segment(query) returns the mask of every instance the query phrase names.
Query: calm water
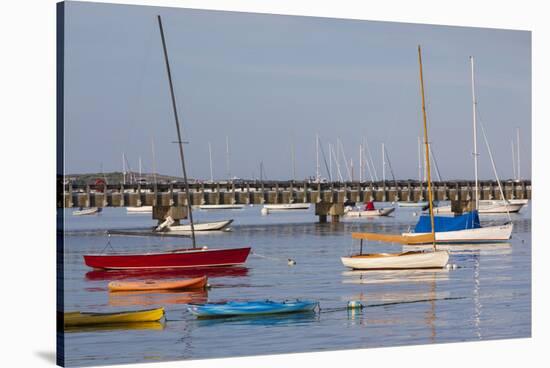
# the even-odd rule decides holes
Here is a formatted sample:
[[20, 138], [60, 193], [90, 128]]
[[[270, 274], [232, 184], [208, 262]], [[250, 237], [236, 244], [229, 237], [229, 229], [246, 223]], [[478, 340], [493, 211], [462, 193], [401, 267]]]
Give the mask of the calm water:
[[[195, 212], [198, 221], [234, 218], [232, 232], [201, 235], [197, 242], [213, 247], [252, 246], [253, 250], [245, 266], [206, 270], [212, 288], [206, 292], [108, 295], [107, 282], [117, 279], [192, 277], [200, 273], [196, 271], [160, 272], [145, 275], [119, 272], [92, 271], [83, 264], [82, 254], [102, 251], [109, 244], [105, 229], [143, 228], [154, 224], [149, 215], [127, 215], [125, 209], [106, 209], [100, 215], [77, 217], [66, 214], [68, 232], [65, 238], [65, 310], [102, 311], [130, 310], [156, 306], [165, 306], [167, 322], [113, 329], [77, 330], [66, 333], [66, 365], [76, 366], [237, 356], [480, 340], [531, 336], [531, 222], [529, 205], [519, 215], [513, 215], [514, 233], [510, 243], [456, 246], [452, 248], [450, 262], [459, 266], [454, 270], [378, 271], [350, 271], [341, 264], [340, 257], [349, 253], [355, 244], [350, 239], [350, 231], [400, 232], [416, 224], [415, 209], [398, 208], [393, 217], [348, 221], [338, 224], [315, 224], [314, 210], [260, 216], [260, 206], [235, 211]], [[288, 316], [197, 321], [186, 310], [186, 303], [211, 301], [267, 299], [319, 299], [321, 313]], [[190, 243], [187, 239], [172, 238], [111, 236], [110, 243], [115, 250], [161, 250], [181, 247]], [[368, 308], [352, 313], [342, 309], [349, 300], [361, 300]], [[401, 245], [374, 245], [376, 251], [401, 251]], [[503, 222], [508, 218], [482, 216], [482, 223]], [[296, 259], [296, 266], [287, 266], [286, 258]]]

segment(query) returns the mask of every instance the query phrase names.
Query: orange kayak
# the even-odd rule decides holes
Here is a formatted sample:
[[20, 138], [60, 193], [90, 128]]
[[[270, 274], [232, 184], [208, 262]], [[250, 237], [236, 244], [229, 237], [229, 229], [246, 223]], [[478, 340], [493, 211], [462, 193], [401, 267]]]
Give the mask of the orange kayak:
[[204, 276], [196, 278], [173, 280], [149, 280], [132, 282], [118, 281], [113, 281], [108, 284], [109, 291], [113, 292], [124, 291], [141, 291], [164, 290], [198, 289], [204, 289], [207, 283], [207, 276]]

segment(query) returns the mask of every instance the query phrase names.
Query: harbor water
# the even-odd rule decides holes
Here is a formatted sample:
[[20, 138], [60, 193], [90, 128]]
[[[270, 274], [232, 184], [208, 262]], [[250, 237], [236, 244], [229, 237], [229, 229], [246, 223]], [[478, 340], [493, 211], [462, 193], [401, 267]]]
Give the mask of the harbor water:
[[[105, 231], [117, 229], [143, 229], [155, 225], [150, 215], [127, 215], [125, 208], [106, 208], [99, 215], [73, 217], [70, 210], [65, 210], [65, 310], [104, 312], [162, 307], [166, 310], [166, 322], [113, 327], [67, 330], [65, 337], [65, 362], [67, 366], [81, 366], [243, 356], [249, 355], [319, 351], [527, 337], [531, 336], [531, 211], [529, 204], [518, 214], [511, 214], [514, 227], [512, 239], [505, 243], [448, 246], [451, 252], [449, 263], [457, 267], [442, 270], [352, 271], [342, 265], [340, 257], [358, 250], [358, 243], [351, 240], [351, 231], [368, 231], [384, 233], [399, 233], [413, 227], [417, 220], [417, 208], [399, 208], [389, 217], [347, 220], [334, 224], [318, 224], [313, 210], [273, 213], [262, 217], [258, 206], [235, 210], [193, 212], [197, 222], [232, 219], [231, 231], [197, 235], [197, 243], [212, 248], [252, 246], [252, 252], [244, 266], [193, 270], [142, 272], [103, 271], [90, 269], [83, 262], [83, 254], [107, 251], [161, 251], [186, 247], [192, 243], [186, 238], [130, 236], [106, 236]], [[187, 302], [308, 299], [320, 301], [320, 311], [315, 313], [245, 318], [198, 320], [187, 311]], [[197, 292], [109, 293], [107, 287], [109, 281], [193, 277], [203, 274], [209, 277], [210, 289]], [[397, 245], [366, 244], [365, 252], [393, 252], [417, 248]], [[506, 216], [482, 216], [482, 224], [509, 221]], [[352, 300], [359, 301], [367, 308], [346, 311], [347, 302]], [[288, 258], [296, 261], [295, 265], [288, 265]]]

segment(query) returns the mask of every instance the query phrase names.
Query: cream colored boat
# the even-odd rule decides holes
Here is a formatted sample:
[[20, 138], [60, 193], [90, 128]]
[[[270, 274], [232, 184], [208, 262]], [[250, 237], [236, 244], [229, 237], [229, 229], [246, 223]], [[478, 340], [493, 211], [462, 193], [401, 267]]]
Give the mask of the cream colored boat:
[[443, 268], [447, 264], [449, 257], [449, 252], [442, 250], [424, 252], [422, 251], [413, 251], [401, 253], [381, 253], [373, 254], [355, 255], [348, 257], [340, 257], [344, 266], [356, 269], [411, 269], [434, 268]]
[[395, 211], [395, 207], [386, 207], [388, 208], [384, 208], [367, 211], [361, 210], [350, 210], [345, 212], [345, 216], [348, 217], [353, 218], [366, 217], [370, 217], [387, 216]]

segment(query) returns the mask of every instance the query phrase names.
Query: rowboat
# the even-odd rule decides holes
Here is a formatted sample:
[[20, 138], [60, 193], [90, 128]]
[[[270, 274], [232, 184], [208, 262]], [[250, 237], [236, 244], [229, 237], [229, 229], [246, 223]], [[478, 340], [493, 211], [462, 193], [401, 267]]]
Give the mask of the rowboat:
[[73, 211], [72, 214], [74, 216], [80, 216], [97, 214], [97, 213], [101, 212], [101, 209], [96, 207], [91, 207], [89, 208], [85, 208]]
[[196, 304], [189, 304], [188, 310], [194, 315], [199, 318], [214, 318], [240, 316], [248, 316], [272, 314], [281, 314], [307, 312], [313, 311], [320, 304], [316, 301], [289, 301], [279, 302], [267, 300], [263, 301], [256, 301], [234, 302], [218, 303]]
[[165, 290], [203, 289], [207, 284], [207, 276], [201, 276], [203, 277], [189, 279], [169, 280], [150, 280], [129, 282], [121, 281], [113, 281], [108, 284], [108, 288], [110, 292], [125, 291], [142, 291]]
[[347, 257], [340, 257], [344, 266], [354, 269], [370, 270], [379, 269], [413, 269], [436, 268], [442, 268], [447, 264], [449, 257], [449, 251], [438, 250], [436, 251], [412, 251], [401, 253], [390, 253], [362, 254], [354, 255]]
[[223, 249], [209, 249], [204, 247], [202, 248], [193, 248], [177, 250], [167, 252], [147, 253], [139, 253], [135, 254], [129, 253], [88, 254], [83, 256], [86, 265], [95, 269], [109, 269], [113, 270], [128, 269], [156, 269], [209, 267], [218, 266], [231, 266], [244, 264], [248, 256], [251, 249], [250, 247]]
[[161, 320], [164, 315], [164, 308], [135, 311], [129, 311], [110, 313], [97, 313], [81, 312], [77, 311], [64, 313], [64, 326], [102, 325], [106, 324], [127, 323], [153, 322]]
[[152, 206], [141, 206], [139, 207], [127, 207], [127, 213], [130, 214], [148, 214], [152, 213]]
[[[494, 226], [490, 226], [452, 231], [436, 231], [435, 236], [436, 243], [490, 243], [502, 241], [508, 241], [511, 237], [513, 229], [513, 223], [506, 223], [508, 224]], [[401, 234], [405, 236], [412, 241], [417, 237], [427, 234], [425, 233], [415, 233], [410, 232]], [[414, 244], [419, 244], [419, 242], [415, 242]]]
[[[194, 231], [221, 231], [227, 228], [233, 221], [233, 219], [228, 220], [214, 222], [204, 223], [194, 223]], [[191, 233], [191, 226], [188, 224], [184, 225], [180, 225], [164, 227], [164, 231], [172, 233]]]
[[403, 202], [397, 202], [398, 207], [411, 207], [416, 208], [418, 207], [423, 208], [429, 205], [427, 201], [411, 202], [405, 201], [407, 202], [401, 201]]
[[239, 204], [217, 204], [215, 205], [201, 205], [200, 204], [199, 209], [204, 210], [222, 210], [239, 209], [243, 209], [245, 205]]
[[386, 207], [388, 208], [383, 208], [379, 209], [364, 211], [366, 210], [350, 210], [346, 212], [345, 211], [345, 216], [348, 217], [370, 217], [383, 216], [387, 216], [395, 211], [395, 207]]
[[288, 203], [286, 204], [272, 204], [264, 205], [263, 208], [269, 211], [280, 211], [299, 210], [307, 210], [311, 207], [309, 203]]

